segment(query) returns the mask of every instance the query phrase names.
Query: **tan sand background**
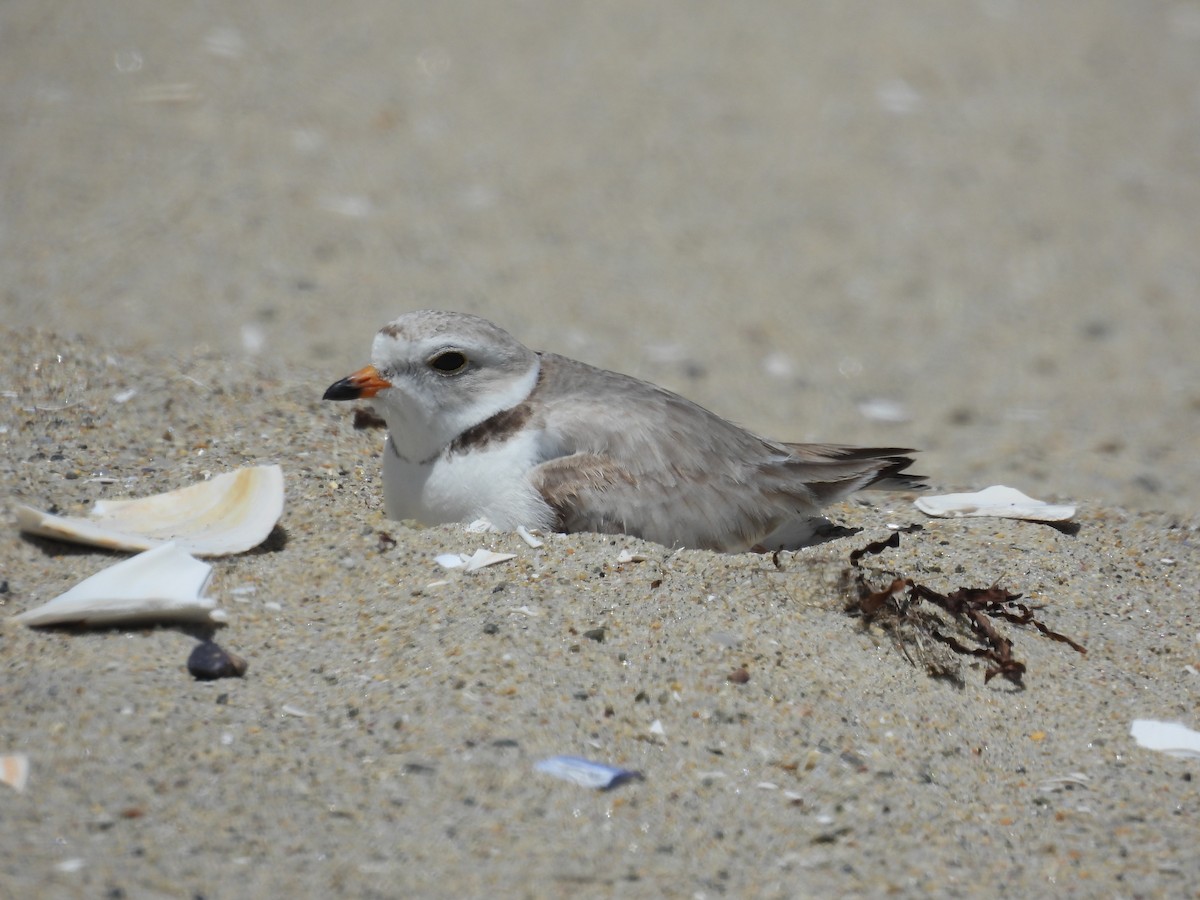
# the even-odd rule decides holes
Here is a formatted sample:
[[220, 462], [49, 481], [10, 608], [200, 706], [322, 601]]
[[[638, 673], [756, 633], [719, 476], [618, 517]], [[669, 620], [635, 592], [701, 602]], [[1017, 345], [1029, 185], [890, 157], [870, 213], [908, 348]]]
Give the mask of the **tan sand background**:
[[[250, 660], [247, 679], [200, 685], [182, 667], [195, 638], [170, 628], [83, 634], [0, 629], [0, 750], [29, 753], [34, 771], [26, 792], [0, 791], [0, 896], [801, 896], [915, 894], [1195, 895], [1200, 888], [1197, 764], [1135, 748], [1127, 729], [1137, 716], [1200, 724], [1197, 511], [1200, 488], [1200, 6], [1192, 2], [649, 3], [17, 3], [0, 5], [0, 273], [5, 349], [0, 365], [3, 482], [17, 501], [78, 511], [95, 499], [165, 490], [240, 464], [279, 461], [289, 478], [283, 533], [262, 552], [217, 562], [213, 593], [232, 616], [218, 639]], [[348, 408], [319, 402], [325, 385], [365, 363], [372, 332], [399, 312], [426, 305], [480, 312], [531, 344], [655, 380], [772, 437], [915, 446], [937, 487], [976, 488], [999, 482], [1082, 505], [1077, 536], [1022, 522], [929, 523], [903, 499], [872, 495], [832, 512], [864, 533], [786, 558], [726, 557], [590, 536], [552, 538], [536, 552], [511, 536], [399, 527], [378, 512], [378, 434], [353, 432]], [[848, 552], [914, 520], [927, 525], [882, 562], [941, 589], [1000, 582], [1045, 604], [1043, 619], [1089, 646], [1087, 657], [1015, 628], [1016, 652], [1031, 668], [1023, 692], [964, 663], [956, 680], [932, 679], [883, 632], [842, 614]], [[0, 615], [32, 608], [115, 558], [20, 537], [12, 527], [0, 545]], [[532, 772], [533, 761], [562, 752], [637, 768], [646, 781], [598, 794]], [[471, 577], [441, 572], [432, 556], [483, 545], [518, 553], [518, 560]], [[649, 555], [640, 565], [616, 562], [624, 547]]]

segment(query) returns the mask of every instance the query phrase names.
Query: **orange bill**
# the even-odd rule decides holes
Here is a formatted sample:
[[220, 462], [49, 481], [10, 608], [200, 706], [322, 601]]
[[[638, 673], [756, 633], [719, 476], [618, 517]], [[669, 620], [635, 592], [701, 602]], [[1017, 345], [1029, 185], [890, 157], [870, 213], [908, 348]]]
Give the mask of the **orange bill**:
[[373, 397], [380, 391], [391, 387], [391, 383], [382, 377], [373, 365], [368, 365], [352, 374], [332, 384], [325, 392], [322, 399], [340, 401], [345, 400], [364, 399]]

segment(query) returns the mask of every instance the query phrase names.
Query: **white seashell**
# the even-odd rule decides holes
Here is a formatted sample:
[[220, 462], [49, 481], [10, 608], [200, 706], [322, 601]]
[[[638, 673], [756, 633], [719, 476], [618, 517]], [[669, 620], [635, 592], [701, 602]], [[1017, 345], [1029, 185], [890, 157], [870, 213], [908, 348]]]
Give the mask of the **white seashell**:
[[640, 773], [572, 756], [557, 756], [538, 761], [533, 765], [536, 771], [588, 788], [607, 790], [629, 781], [642, 779]]
[[216, 608], [216, 601], [202, 596], [210, 578], [212, 566], [194, 558], [174, 543], [167, 543], [104, 569], [45, 604], [15, 617], [14, 621], [30, 626], [69, 624], [105, 626], [136, 621], [189, 621], [209, 623], [224, 620], [224, 614]]
[[1200, 759], [1200, 733], [1179, 723], [1151, 720], [1137, 719], [1132, 722], [1130, 733], [1139, 746], [1183, 758]]
[[442, 554], [435, 557], [435, 561], [444, 568], [450, 569], [459, 568], [463, 566], [467, 558], [462, 554], [450, 553]]
[[480, 547], [473, 555], [448, 553], [435, 556], [435, 562], [447, 569], [462, 568], [464, 572], [471, 573], [486, 567], [504, 562], [515, 558], [515, 554], [497, 553]]
[[1052, 505], [1029, 497], [1016, 489], [1003, 486], [992, 486], [976, 493], [959, 493], [918, 498], [914, 503], [920, 510], [930, 516], [955, 518], [964, 517], [996, 517], [1048, 522], [1069, 520], [1075, 515], [1076, 507], [1072, 505]]
[[518, 526], [517, 531], [518, 536], [531, 548], [538, 549], [544, 546], [544, 542], [536, 537], [524, 526]]
[[515, 558], [515, 554], [507, 553], [499, 553], [481, 548], [464, 562], [464, 572], [471, 573], [486, 567], [498, 564]]
[[28, 506], [17, 507], [18, 526], [22, 531], [50, 538], [118, 550], [147, 550], [173, 540], [183, 550], [199, 556], [219, 556], [248, 551], [267, 538], [283, 513], [284, 481], [280, 465], [242, 468], [178, 490], [139, 499], [97, 501], [87, 518], [50, 515]]

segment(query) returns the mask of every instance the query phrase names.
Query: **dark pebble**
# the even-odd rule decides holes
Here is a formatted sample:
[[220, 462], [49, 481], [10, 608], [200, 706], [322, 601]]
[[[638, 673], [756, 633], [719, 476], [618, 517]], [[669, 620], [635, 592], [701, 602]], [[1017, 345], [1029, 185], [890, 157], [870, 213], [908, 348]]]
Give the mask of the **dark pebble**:
[[727, 677], [728, 681], [735, 684], [747, 684], [750, 680], [750, 675], [748, 671], [745, 667], [741, 667], [730, 673]]
[[199, 680], [213, 680], [229, 677], [243, 677], [248, 667], [246, 660], [225, 650], [213, 641], [203, 641], [194, 648], [187, 661], [188, 672]]

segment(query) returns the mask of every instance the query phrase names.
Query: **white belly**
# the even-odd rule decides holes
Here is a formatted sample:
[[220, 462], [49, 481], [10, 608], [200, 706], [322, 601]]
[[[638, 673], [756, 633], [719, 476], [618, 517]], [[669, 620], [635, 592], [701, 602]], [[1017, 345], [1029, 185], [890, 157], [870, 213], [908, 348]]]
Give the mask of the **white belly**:
[[386, 514], [393, 519], [413, 519], [426, 524], [473, 521], [484, 517], [500, 530], [511, 531], [520, 526], [550, 530], [554, 524], [554, 513], [530, 484], [528, 474], [537, 461], [537, 435], [531, 432], [522, 432], [500, 444], [469, 452], [439, 456], [427, 464], [405, 462], [391, 449], [390, 439], [384, 449], [383, 476]]

